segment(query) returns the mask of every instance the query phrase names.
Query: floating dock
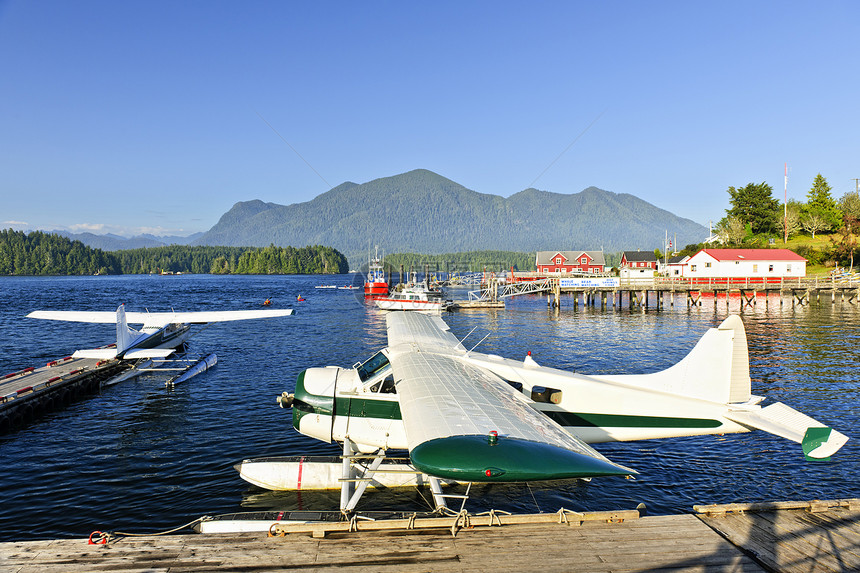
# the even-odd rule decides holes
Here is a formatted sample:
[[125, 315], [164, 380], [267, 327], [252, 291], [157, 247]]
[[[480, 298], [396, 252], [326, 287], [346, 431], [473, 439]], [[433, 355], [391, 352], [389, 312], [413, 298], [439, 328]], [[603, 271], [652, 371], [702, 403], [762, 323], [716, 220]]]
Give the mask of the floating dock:
[[129, 363], [118, 360], [104, 360], [67, 357], [49, 362], [43, 367], [31, 367], [7, 374], [0, 381], [0, 434], [23, 426], [47, 412], [67, 405], [85, 395], [95, 392], [102, 386], [124, 375], [131, 367]]
[[640, 517], [637, 511], [508, 515], [503, 513], [437, 518], [440, 523], [383, 523], [379, 521], [334, 524], [323, 530], [307, 526], [275, 528], [269, 533], [119, 536], [105, 544], [88, 544], [88, 539], [75, 539], [0, 543], [0, 569], [13, 572], [154, 571], [168, 572], [229, 571], [255, 572], [311, 569], [317, 571], [434, 571], [438, 572], [541, 571], [613, 572], [630, 571], [785, 572], [860, 571], [860, 499], [847, 500], [696, 506], [698, 514]]

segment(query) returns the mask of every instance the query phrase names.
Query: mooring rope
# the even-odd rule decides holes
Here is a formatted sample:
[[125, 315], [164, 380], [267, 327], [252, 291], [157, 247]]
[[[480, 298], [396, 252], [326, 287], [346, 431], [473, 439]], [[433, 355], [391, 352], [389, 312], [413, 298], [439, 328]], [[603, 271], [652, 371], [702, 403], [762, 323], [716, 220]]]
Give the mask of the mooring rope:
[[106, 544], [119, 538], [126, 537], [158, 536], [171, 534], [184, 529], [188, 529], [199, 523], [211, 519], [211, 516], [202, 516], [188, 523], [168, 530], [150, 533], [137, 533], [114, 531], [103, 532], [98, 530], [91, 533], [88, 539], [88, 544]]

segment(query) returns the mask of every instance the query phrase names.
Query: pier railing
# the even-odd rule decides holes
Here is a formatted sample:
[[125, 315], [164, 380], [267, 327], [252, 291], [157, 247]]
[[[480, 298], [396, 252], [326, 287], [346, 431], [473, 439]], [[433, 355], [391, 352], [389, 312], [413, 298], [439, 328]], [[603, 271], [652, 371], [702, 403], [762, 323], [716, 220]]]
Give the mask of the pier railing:
[[[856, 290], [860, 297], [860, 277], [855, 276], [777, 278], [773, 277], [668, 277], [661, 276], [637, 278], [621, 278], [604, 275], [564, 275], [548, 277], [544, 275], [528, 276], [533, 273], [517, 273], [512, 280], [510, 274], [503, 279], [493, 277], [479, 290], [468, 292], [469, 301], [499, 301], [509, 297], [528, 294], [553, 294], [557, 296], [563, 292], [594, 292], [631, 291], [686, 292], [761, 291], [798, 292], [843, 291]], [[582, 285], [561, 282], [567, 278], [601, 279], [597, 281], [582, 281]]]
[[[671, 277], [660, 276], [636, 278], [617, 278], [618, 285], [599, 287], [596, 290], [713, 290], [752, 289], [772, 290], [783, 289], [816, 289], [820, 290], [860, 288], [860, 275], [845, 275], [833, 277], [818, 276], [814, 277]], [[512, 294], [524, 294], [528, 292], [537, 292], [533, 289], [513, 286], [523, 283], [530, 283], [543, 286], [545, 290], [552, 290], [552, 285], [557, 284], [561, 278], [606, 278], [610, 275], [589, 275], [569, 274], [549, 276], [537, 273], [516, 273], [513, 283], [507, 278]], [[595, 287], [562, 287], [566, 290], [593, 290]]]
[[621, 278], [617, 289], [622, 290], [733, 290], [738, 289], [751, 290], [755, 289], [770, 290], [810, 289], [817, 290], [848, 289], [860, 288], [860, 278], [804, 277], [784, 278], [762, 277], [704, 277], [698, 278], [682, 277]]

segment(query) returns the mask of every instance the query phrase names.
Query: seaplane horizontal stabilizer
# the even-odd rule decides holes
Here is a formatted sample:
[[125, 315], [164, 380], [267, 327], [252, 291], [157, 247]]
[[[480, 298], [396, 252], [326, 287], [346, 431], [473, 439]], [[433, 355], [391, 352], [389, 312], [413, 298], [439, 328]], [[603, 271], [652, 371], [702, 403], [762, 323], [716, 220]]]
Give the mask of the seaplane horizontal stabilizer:
[[748, 427], [762, 430], [801, 444], [807, 457], [815, 459], [823, 459], [828, 458], [842, 447], [847, 442], [848, 437], [830, 428], [810, 417], [789, 407], [783, 403], [777, 402], [759, 410], [753, 411], [733, 411], [726, 414], [726, 418]]
[[130, 350], [124, 353], [124, 358], [127, 359], [156, 358], [166, 358], [174, 352], [174, 349], [166, 348], [168, 349], [140, 349]]
[[105, 349], [84, 349], [75, 351], [72, 356], [74, 358], [83, 358], [103, 360], [109, 360], [117, 357], [117, 352], [115, 348], [107, 348]]

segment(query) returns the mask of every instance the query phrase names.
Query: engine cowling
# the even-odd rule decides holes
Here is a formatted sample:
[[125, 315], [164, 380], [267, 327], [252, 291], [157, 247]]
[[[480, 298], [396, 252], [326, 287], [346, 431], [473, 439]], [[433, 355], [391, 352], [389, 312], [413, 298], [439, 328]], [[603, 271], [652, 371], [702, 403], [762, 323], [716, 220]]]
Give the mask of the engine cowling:
[[328, 443], [332, 442], [332, 430], [334, 417], [335, 397], [335, 389], [339, 368], [311, 368], [301, 372], [298, 377], [292, 407], [294, 428], [301, 433]]

